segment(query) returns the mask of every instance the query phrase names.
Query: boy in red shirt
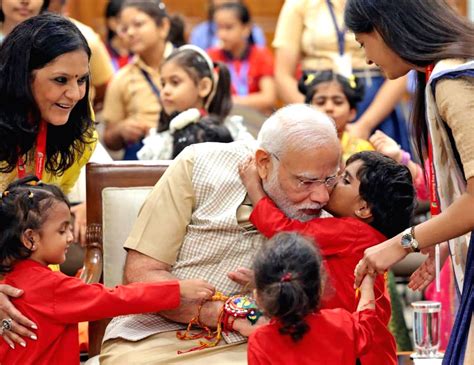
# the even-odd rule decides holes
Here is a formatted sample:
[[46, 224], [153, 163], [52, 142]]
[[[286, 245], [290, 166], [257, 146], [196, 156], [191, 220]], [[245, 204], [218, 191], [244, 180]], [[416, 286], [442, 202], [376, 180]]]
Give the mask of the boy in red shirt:
[[[264, 191], [254, 162], [250, 161], [239, 168], [240, 174], [254, 208], [250, 220], [261, 233], [270, 238], [279, 232], [294, 231], [314, 238], [323, 256], [328, 274], [328, 286], [325, 291], [322, 303], [322, 308], [343, 308], [351, 312], [355, 311], [357, 303], [353, 288], [355, 267], [364, 254], [364, 250], [386, 240], [408, 227], [413, 214], [415, 195], [410, 172], [406, 167], [379, 153], [370, 151], [353, 154], [347, 161], [346, 168], [333, 190], [329, 202], [324, 208], [335, 217], [329, 218], [317, 218], [304, 222], [289, 218], [277, 207]], [[395, 341], [387, 328], [379, 327], [375, 348], [361, 359], [364, 365], [397, 364]], [[379, 277], [375, 283], [376, 309], [378, 317], [386, 326], [390, 320], [391, 310], [389, 295], [386, 290], [383, 278]], [[303, 180], [302, 184], [318, 182]]]

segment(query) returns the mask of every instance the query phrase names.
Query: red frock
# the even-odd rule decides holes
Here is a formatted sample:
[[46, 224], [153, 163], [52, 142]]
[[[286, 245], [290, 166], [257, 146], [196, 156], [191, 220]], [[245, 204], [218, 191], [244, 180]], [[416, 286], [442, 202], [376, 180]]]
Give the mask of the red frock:
[[[321, 308], [343, 308], [350, 312], [356, 312], [357, 302], [353, 286], [354, 280], [354, 270], [358, 262], [362, 259], [365, 249], [385, 241], [386, 237], [374, 228], [358, 219], [350, 217], [336, 218], [316, 218], [306, 222], [287, 218], [276, 206], [270, 198], [265, 197], [256, 204], [249, 219], [261, 233], [269, 238], [279, 232], [288, 231], [296, 232], [313, 238], [316, 242], [324, 259], [328, 278], [326, 290], [321, 303]], [[384, 279], [379, 275], [374, 286], [377, 316], [385, 326], [378, 326], [373, 349], [366, 355], [360, 359], [364, 365], [397, 365], [396, 342], [387, 327], [391, 314], [391, 307], [389, 294], [385, 287]]]
[[374, 335], [374, 330], [380, 323], [374, 310], [366, 310], [352, 314], [343, 309], [326, 309], [310, 315], [305, 318], [306, 323], [311, 327], [299, 342], [294, 342], [289, 335], [281, 335], [278, 330], [280, 326], [277, 322], [273, 321], [268, 325], [260, 327], [250, 336], [248, 346], [248, 365], [355, 365], [356, 359], [371, 349]]
[[79, 364], [78, 322], [90, 321], [122, 315], [157, 311], [175, 308], [180, 305], [180, 294], [178, 281], [154, 283], [136, 283], [125, 286], [118, 286], [112, 289], [107, 288], [100, 284], [85, 284], [79, 279], [67, 276], [59, 272], [53, 272], [48, 268], [35, 261], [27, 259], [19, 262], [14, 266], [13, 271], [6, 275], [5, 283], [24, 290], [24, 294], [19, 298], [12, 300], [13, 305], [23, 314], [37, 324], [37, 341], [25, 338], [27, 346], [24, 348], [17, 344], [13, 350], [3, 340], [0, 345], [0, 361], [1, 365], [16, 364], [29, 365]]

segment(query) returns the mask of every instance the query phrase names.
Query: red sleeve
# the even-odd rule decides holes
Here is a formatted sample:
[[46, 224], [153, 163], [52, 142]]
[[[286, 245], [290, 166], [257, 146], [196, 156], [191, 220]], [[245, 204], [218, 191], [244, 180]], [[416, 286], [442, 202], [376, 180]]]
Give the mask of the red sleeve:
[[376, 300], [376, 309], [377, 315], [384, 324], [388, 325], [392, 314], [390, 294], [386, 283], [383, 275], [378, 275], [375, 281], [374, 288], [374, 293]]
[[278, 208], [270, 198], [266, 197], [258, 202], [254, 208], [250, 216], [250, 220], [261, 233], [268, 238], [272, 237], [277, 233], [285, 231], [297, 232], [314, 238], [323, 256], [328, 256], [342, 254], [352, 250], [352, 245], [358, 241], [359, 231], [359, 226], [352, 223], [352, 220], [340, 218], [316, 218], [306, 222], [302, 222], [295, 219], [291, 219], [285, 216]]
[[260, 47], [260, 52], [258, 60], [260, 64], [260, 68], [261, 72], [260, 77], [263, 77], [268, 76], [273, 77], [274, 75], [274, 60], [273, 55], [268, 48], [264, 47]]
[[271, 361], [268, 358], [261, 346], [256, 336], [254, 335], [249, 336], [247, 354], [248, 361], [248, 365], [271, 365]]
[[[366, 344], [362, 343], [358, 343], [359, 348], [356, 348], [356, 351], [361, 350], [361, 360], [362, 364], [374, 364], [397, 365], [396, 342], [393, 336], [388, 329], [387, 325], [383, 324], [379, 317], [376, 315], [375, 320], [371, 319], [369, 325], [372, 329], [373, 334], [372, 347], [369, 346], [369, 351], [363, 348]], [[362, 318], [361, 324], [367, 326], [367, 318]]]
[[354, 312], [352, 315], [354, 327], [355, 353], [357, 357], [359, 357], [364, 354], [368, 352], [371, 348], [374, 340], [374, 334], [375, 328], [378, 324], [379, 321], [374, 310], [367, 309], [362, 311]]
[[54, 292], [53, 319], [62, 323], [75, 323], [85, 321], [90, 321], [122, 315], [161, 311], [178, 307], [180, 303], [180, 293], [178, 281], [173, 281], [153, 283], [135, 283], [127, 285], [121, 285], [114, 288], [107, 288], [101, 284], [86, 284], [77, 278], [69, 277], [59, 273], [55, 275]]
[[209, 48], [211, 49], [207, 49], [206, 51], [211, 59], [215, 62], [224, 62], [224, 58], [221, 49], [217, 48]]

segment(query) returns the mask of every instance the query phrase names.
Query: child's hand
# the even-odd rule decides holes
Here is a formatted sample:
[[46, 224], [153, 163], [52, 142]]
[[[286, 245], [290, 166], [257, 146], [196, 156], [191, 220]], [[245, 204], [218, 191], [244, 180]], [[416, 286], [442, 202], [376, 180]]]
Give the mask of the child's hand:
[[254, 271], [250, 269], [242, 267], [241, 267], [239, 268], [238, 268], [234, 271], [228, 273], [227, 276], [233, 281], [243, 286], [247, 286], [247, 289], [252, 289], [255, 287], [254, 278]]
[[215, 287], [207, 282], [203, 280], [199, 279], [192, 279], [188, 280], [179, 280], [180, 288], [180, 294], [182, 298], [190, 300], [203, 300], [210, 299], [214, 295], [215, 291]]
[[262, 326], [268, 324], [270, 320], [266, 317], [265, 316], [261, 316], [253, 326], [246, 318], [237, 318], [233, 323], [233, 329], [241, 334], [242, 336], [249, 337], [257, 328]]
[[361, 293], [365, 291], [365, 292], [369, 292], [374, 290], [374, 285], [376, 277], [374, 274], [374, 276], [369, 274], [367, 274], [364, 278], [361, 283], [360, 289]]
[[255, 159], [252, 157], [248, 157], [245, 161], [239, 164], [238, 168], [241, 179], [245, 187], [248, 189], [255, 185], [261, 185], [261, 180], [257, 170]]
[[377, 275], [366, 274], [359, 287], [360, 293], [360, 298], [357, 310], [361, 311], [365, 309], [375, 309], [374, 286], [375, 280]]
[[402, 151], [401, 147], [397, 143], [397, 142], [384, 133], [379, 130], [377, 130], [370, 138], [369, 140], [376, 150], [384, 155], [393, 159], [398, 162], [400, 162], [402, 158]]
[[262, 183], [258, 172], [255, 160], [253, 157], [249, 157], [248, 159], [243, 162], [239, 164], [238, 168], [241, 179], [248, 192], [248, 194], [253, 205], [254, 205], [261, 199], [266, 196], [266, 195], [262, 187]]
[[123, 140], [128, 143], [133, 143], [137, 142], [146, 136], [150, 127], [143, 122], [138, 121], [133, 118], [128, 118], [121, 123], [120, 130], [120, 134]]

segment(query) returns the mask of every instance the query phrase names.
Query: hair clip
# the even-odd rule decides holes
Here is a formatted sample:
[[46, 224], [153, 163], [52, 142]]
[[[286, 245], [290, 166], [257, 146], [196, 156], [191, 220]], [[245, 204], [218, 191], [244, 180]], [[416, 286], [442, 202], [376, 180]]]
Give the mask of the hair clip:
[[166, 6], [163, 1], [159, 1], [159, 2], [158, 6], [160, 10], [164, 11], [166, 10]]
[[315, 78], [316, 77], [314, 73], [309, 73], [311, 74], [308, 74], [305, 81], [304, 82], [305, 85], [308, 85], [312, 83], [312, 82]]
[[291, 272], [287, 272], [289, 273], [285, 273], [280, 279], [280, 282], [288, 282], [292, 280], [293, 278], [293, 276]]
[[34, 193], [31, 191], [29, 191], [28, 196], [29, 199], [32, 199], [34, 197]]
[[353, 74], [349, 76], [348, 79], [350, 87], [354, 89], [357, 87], [356, 80], [355, 74], [354, 76]]

